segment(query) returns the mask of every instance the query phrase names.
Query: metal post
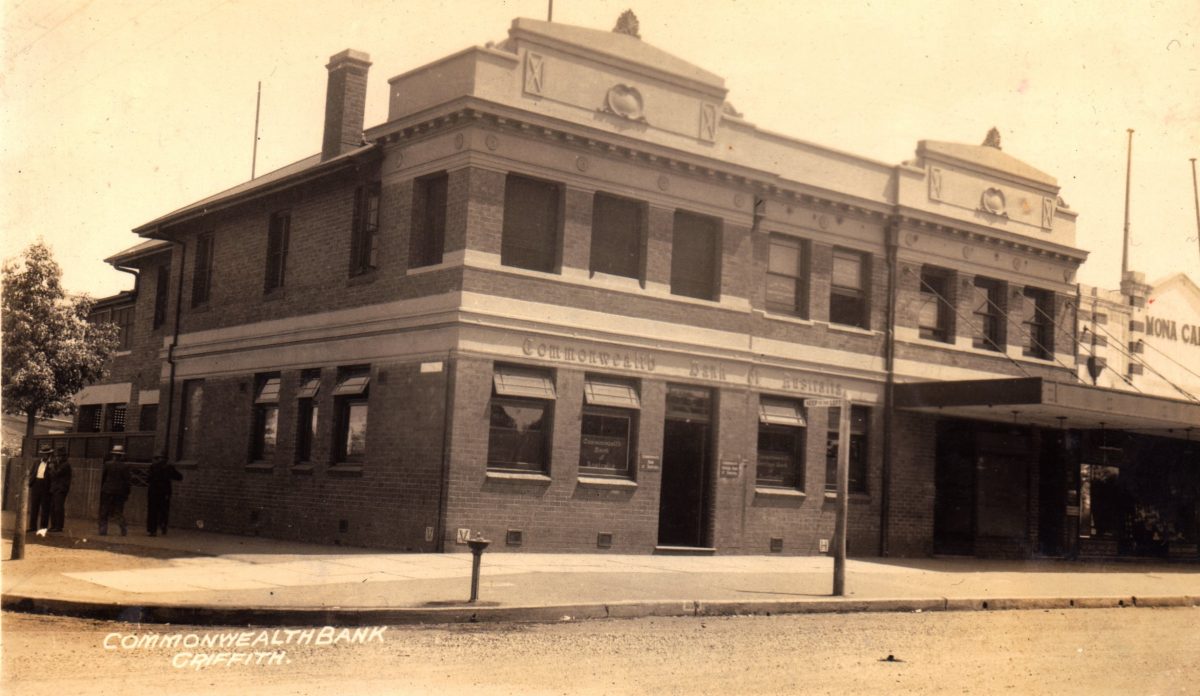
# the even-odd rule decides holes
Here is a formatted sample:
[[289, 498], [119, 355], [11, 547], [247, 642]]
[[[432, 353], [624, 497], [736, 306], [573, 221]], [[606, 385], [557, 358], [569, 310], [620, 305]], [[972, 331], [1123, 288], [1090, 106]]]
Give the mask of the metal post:
[[1190, 158], [1193, 180], [1195, 207], [1197, 223], [1197, 240], [1200, 244], [1200, 188], [1197, 187], [1196, 162], [1196, 158]]
[[1122, 254], [1121, 281], [1124, 282], [1129, 269], [1130, 222], [1129, 214], [1132, 146], [1132, 136], [1135, 130], [1131, 129], [1127, 129], [1128, 135], [1127, 158], [1127, 168], [1125, 194], [1125, 208], [1123, 242]]
[[481, 559], [482, 553], [491, 542], [478, 536], [467, 541], [473, 555], [472, 564], [472, 571], [470, 595], [469, 603], [475, 603], [478, 598], [478, 589], [480, 573]]
[[255, 179], [256, 171], [257, 147], [259, 128], [259, 121], [261, 101], [261, 80], [258, 83], [256, 98], [256, 108], [254, 134], [254, 138], [252, 154], [252, 163], [251, 180]]
[[849, 399], [843, 398], [839, 410], [837, 476], [837, 509], [835, 526], [833, 596], [845, 596], [846, 539], [848, 522], [848, 477], [850, 442], [850, 411], [851, 405]]
[[[10, 560], [20, 560], [24, 558], [24, 554], [26, 542], [26, 527], [29, 511], [29, 490], [28, 483], [31, 463], [24, 450], [20, 459], [10, 460], [10, 467], [14, 461], [19, 462], [17, 474], [15, 481], [10, 480], [9, 486], [15, 486], [17, 491], [16, 522], [13, 535]], [[24, 448], [33, 447], [32, 438], [28, 438]]]

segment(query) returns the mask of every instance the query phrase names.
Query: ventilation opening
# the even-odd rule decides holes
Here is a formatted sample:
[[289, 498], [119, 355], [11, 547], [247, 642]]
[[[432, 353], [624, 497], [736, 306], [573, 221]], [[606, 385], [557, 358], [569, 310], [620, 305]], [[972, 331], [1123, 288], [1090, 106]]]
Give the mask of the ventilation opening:
[[988, 609], [988, 602], [986, 601], [985, 600], [982, 604], [982, 609]]
[[508, 529], [506, 535], [506, 545], [511, 546], [521, 546], [523, 542], [523, 530]]
[[612, 547], [613, 541], [613, 533], [602, 533], [597, 534], [597, 548], [607, 549]]
[[339, 533], [344, 533], [348, 532], [349, 528], [349, 524], [347, 519], [340, 519], [338, 523], [338, 529]]
[[260, 522], [261, 518], [261, 511], [257, 509], [250, 509], [249, 514], [250, 524], [256, 525]]
[[769, 547], [771, 553], [779, 553], [783, 551], [783, 543], [784, 541], [782, 537], [771, 537]]

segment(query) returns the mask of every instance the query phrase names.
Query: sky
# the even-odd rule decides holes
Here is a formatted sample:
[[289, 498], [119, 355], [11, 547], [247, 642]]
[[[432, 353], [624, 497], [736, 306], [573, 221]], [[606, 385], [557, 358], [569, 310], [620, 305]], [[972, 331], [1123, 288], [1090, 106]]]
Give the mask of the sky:
[[[1200, 3], [1196, 0], [991, 2], [987, 0], [652, 0], [556, 0], [553, 21], [609, 30], [624, 9], [636, 11], [643, 40], [725, 78], [731, 104], [761, 128], [895, 165], [911, 157], [920, 139], [980, 144], [990, 127], [1000, 128], [1004, 151], [1058, 178], [1063, 199], [1079, 213], [1076, 245], [1092, 253], [1078, 280], [1111, 289], [1119, 284], [1128, 129], [1133, 128], [1130, 267], [1152, 280], [1182, 271], [1200, 282], [1200, 254], [1190, 158], [1200, 157]], [[104, 264], [102, 259], [139, 242], [131, 228], [250, 178], [257, 84], [262, 83], [257, 169], [259, 175], [320, 151], [327, 58], [348, 47], [371, 54], [366, 127], [386, 121], [387, 79], [469, 46], [504, 40], [513, 17], [546, 18], [548, 0], [0, 0], [0, 220], [6, 260], [40, 237], [53, 248], [68, 290], [103, 297], [132, 287], [133, 278]]]

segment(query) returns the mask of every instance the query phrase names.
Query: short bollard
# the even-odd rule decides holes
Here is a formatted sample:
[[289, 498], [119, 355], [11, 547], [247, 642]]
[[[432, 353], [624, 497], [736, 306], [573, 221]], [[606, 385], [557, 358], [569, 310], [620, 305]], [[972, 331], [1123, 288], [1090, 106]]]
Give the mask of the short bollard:
[[489, 546], [490, 541], [478, 536], [467, 541], [473, 555], [472, 564], [472, 571], [470, 597], [469, 602], [472, 603], [476, 602], [478, 598], [478, 589], [480, 573], [481, 560], [482, 552]]

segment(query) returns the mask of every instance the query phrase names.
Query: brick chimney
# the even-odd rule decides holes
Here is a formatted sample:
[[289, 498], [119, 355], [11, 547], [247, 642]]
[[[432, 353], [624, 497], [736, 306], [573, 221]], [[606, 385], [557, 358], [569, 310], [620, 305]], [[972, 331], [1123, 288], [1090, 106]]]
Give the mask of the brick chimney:
[[327, 67], [328, 73], [327, 94], [321, 160], [325, 161], [358, 147], [362, 142], [368, 69], [371, 65], [368, 53], [347, 49], [331, 57]]

